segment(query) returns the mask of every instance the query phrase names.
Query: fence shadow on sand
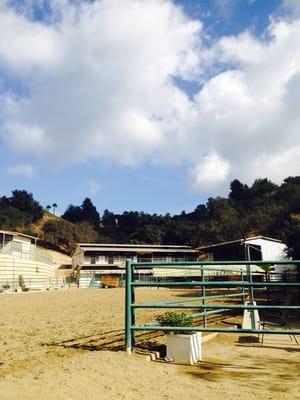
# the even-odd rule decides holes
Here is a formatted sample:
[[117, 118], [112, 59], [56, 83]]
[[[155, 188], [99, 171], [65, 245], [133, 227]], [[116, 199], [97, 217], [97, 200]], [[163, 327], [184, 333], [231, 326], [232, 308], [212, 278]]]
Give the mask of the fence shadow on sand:
[[[118, 351], [125, 350], [125, 334], [123, 329], [119, 329], [117, 330], [111, 330], [97, 334], [72, 338], [57, 342], [42, 343], [43, 346], [57, 346], [69, 349], [76, 349], [92, 351]], [[164, 352], [164, 346], [156, 342], [155, 339], [163, 336], [165, 333], [159, 332], [145, 332], [136, 334], [136, 344], [137, 350], [154, 351]]]

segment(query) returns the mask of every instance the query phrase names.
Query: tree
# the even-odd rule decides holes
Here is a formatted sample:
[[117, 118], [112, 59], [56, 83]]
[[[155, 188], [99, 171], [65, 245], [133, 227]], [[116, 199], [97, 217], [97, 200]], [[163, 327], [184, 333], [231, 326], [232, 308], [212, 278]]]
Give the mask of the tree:
[[136, 232], [132, 235], [131, 236], [131, 241], [138, 242], [138, 243], [155, 244], [160, 244], [162, 240], [163, 234], [163, 232], [161, 228], [157, 226], [153, 225], [146, 225], [143, 227], [138, 228]]
[[297, 176], [293, 177], [291, 176], [289, 177], [285, 179], [284, 178], [284, 183], [289, 184], [300, 185], [300, 176]]
[[43, 239], [48, 242], [52, 244], [58, 248], [63, 250], [70, 254], [75, 247], [76, 243], [79, 242], [79, 237], [78, 232], [75, 225], [69, 222], [61, 219], [50, 220], [46, 222], [43, 226]]
[[81, 242], [98, 242], [103, 240], [95, 229], [93, 229], [92, 225], [86, 221], [81, 221], [83, 222], [76, 223], [75, 225], [77, 233], [78, 239]]
[[57, 207], [57, 204], [55, 203], [52, 204], [53, 209], [53, 213], [55, 216], [55, 211]]
[[85, 198], [83, 202], [81, 207], [82, 211], [82, 220], [89, 222], [93, 227], [95, 230], [99, 231], [100, 225], [100, 217], [98, 212], [96, 208], [93, 204], [91, 200], [89, 198]]
[[[287, 251], [288, 256], [292, 257], [292, 259], [296, 260], [300, 260], [300, 222], [298, 221], [297, 221], [292, 223], [286, 237], [286, 242], [288, 250]], [[300, 271], [300, 264], [297, 264], [298, 277], [299, 279]]]
[[32, 222], [32, 218], [27, 214], [15, 208], [10, 206], [3, 208], [1, 206], [1, 202], [0, 204], [0, 225], [1, 229], [7, 229], [14, 230], [17, 228], [24, 228], [30, 224]]
[[290, 228], [286, 238], [286, 242], [288, 249], [288, 255], [292, 257], [293, 259], [300, 260], [300, 223], [294, 223]]
[[11, 206], [18, 209], [19, 210], [31, 217], [33, 223], [34, 222], [35, 222], [43, 216], [43, 209], [39, 203], [35, 200], [34, 199], [32, 194], [24, 190], [15, 190], [12, 192], [12, 196], [9, 201], [10, 205]]
[[51, 205], [47, 205], [46, 208], [49, 213], [51, 209]]
[[236, 179], [232, 181], [230, 185], [230, 189], [229, 198], [234, 201], [238, 203], [242, 203], [248, 200], [250, 192], [248, 186], [241, 183], [239, 180]]
[[98, 211], [89, 198], [85, 198], [81, 206], [75, 206], [71, 204], [67, 209], [62, 216], [62, 218], [69, 221], [74, 223], [78, 223], [84, 221], [88, 222], [96, 231], [100, 232], [100, 217]]
[[62, 218], [71, 222], [76, 223], [80, 222], [83, 220], [82, 209], [80, 206], [75, 206], [71, 204], [72, 205], [69, 205], [67, 209], [62, 216]]
[[266, 178], [263, 179], [259, 178], [261, 179], [256, 179], [250, 189], [250, 194], [253, 198], [257, 198], [265, 196], [266, 194], [270, 194], [275, 191], [278, 187], [278, 186]]
[[300, 213], [300, 177], [290, 177], [286, 179], [285, 179], [283, 184], [281, 185], [276, 194], [276, 199], [282, 202], [284, 202], [288, 204], [289, 211], [293, 213]]

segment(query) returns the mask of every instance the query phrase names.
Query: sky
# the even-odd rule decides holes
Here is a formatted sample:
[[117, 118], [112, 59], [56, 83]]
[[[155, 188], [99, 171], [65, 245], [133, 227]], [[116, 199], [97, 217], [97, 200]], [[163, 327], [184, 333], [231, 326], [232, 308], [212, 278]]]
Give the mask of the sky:
[[9, 196], [13, 189], [27, 189], [44, 206], [56, 202], [62, 214], [69, 204], [80, 205], [85, 197], [90, 197], [101, 213], [105, 208], [115, 212], [134, 210], [156, 213], [179, 213], [183, 210], [190, 211], [211, 196], [226, 196], [233, 178], [251, 185], [255, 179], [267, 177], [278, 184], [286, 177], [300, 174], [300, 0], [40, 0], [0, 0], [0, 149], [1, 195]]

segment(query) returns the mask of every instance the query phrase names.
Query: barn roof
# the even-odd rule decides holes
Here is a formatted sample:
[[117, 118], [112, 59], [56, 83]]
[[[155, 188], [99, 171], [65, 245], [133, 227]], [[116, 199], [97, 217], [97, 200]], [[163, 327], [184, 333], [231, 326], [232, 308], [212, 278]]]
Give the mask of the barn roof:
[[254, 236], [256, 237], [243, 238], [231, 241], [227, 241], [209, 245], [203, 246], [198, 247], [197, 250], [201, 250], [199, 251], [211, 249], [215, 247], [223, 246], [240, 243], [241, 244], [249, 242], [253, 240], [262, 239], [268, 241], [270, 241], [283, 244], [283, 242], [277, 239], [268, 237], [266, 236]]

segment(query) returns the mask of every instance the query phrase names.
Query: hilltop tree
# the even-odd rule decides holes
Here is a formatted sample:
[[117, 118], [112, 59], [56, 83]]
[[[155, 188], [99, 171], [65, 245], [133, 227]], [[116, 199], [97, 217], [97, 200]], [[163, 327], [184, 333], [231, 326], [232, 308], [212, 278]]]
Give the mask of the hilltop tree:
[[92, 227], [98, 231], [99, 231], [100, 223], [100, 217], [98, 212], [96, 208], [93, 204], [91, 200], [89, 198], [85, 198], [83, 202], [81, 207], [82, 211], [82, 220], [85, 221], [89, 222]]
[[296, 177], [290, 177], [284, 180], [284, 182], [278, 190], [276, 194], [276, 199], [288, 203], [289, 211], [293, 213], [300, 213], [300, 176]]
[[80, 206], [75, 206], [71, 204], [68, 207], [64, 214], [63, 213], [62, 218], [71, 222], [76, 223], [81, 222], [83, 219], [82, 214], [82, 210]]
[[241, 183], [239, 180], [236, 179], [232, 181], [230, 185], [230, 189], [229, 198], [234, 201], [238, 203], [242, 203], [248, 200], [250, 192], [248, 186]]
[[99, 232], [100, 228], [100, 217], [98, 211], [89, 198], [85, 198], [81, 206], [75, 206], [71, 204], [62, 216], [62, 218], [69, 221], [74, 223], [78, 223], [84, 221], [88, 222], [95, 230]]
[[262, 179], [256, 179], [250, 189], [250, 194], [253, 198], [257, 198], [262, 197], [275, 191], [278, 187], [278, 186], [266, 178]]
[[35, 200], [34, 199], [32, 194], [24, 190], [15, 190], [12, 192], [12, 196], [9, 200], [9, 205], [21, 211], [31, 217], [33, 223], [34, 222], [35, 222], [43, 216], [43, 210], [40, 204]]
[[57, 207], [57, 204], [55, 203], [52, 204], [53, 209], [53, 213], [55, 216], [55, 211]]

